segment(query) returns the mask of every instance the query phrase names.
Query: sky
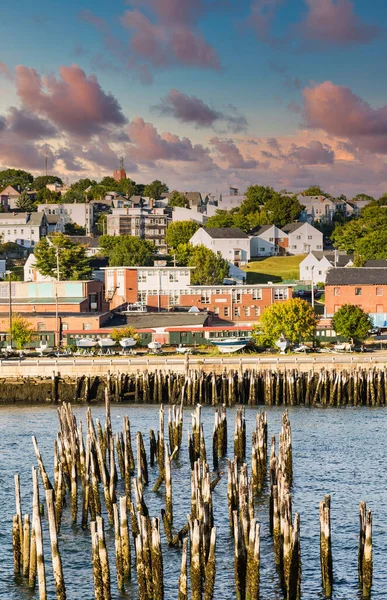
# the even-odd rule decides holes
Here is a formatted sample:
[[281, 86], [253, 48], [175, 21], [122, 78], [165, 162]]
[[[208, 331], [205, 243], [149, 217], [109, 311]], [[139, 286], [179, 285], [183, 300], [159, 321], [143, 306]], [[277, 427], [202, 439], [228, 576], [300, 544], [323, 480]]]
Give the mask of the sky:
[[387, 4], [382, 0], [165, 0], [41, 0], [37, 3], [21, 0], [3, 6], [0, 45], [0, 168], [23, 168], [37, 175], [44, 173], [47, 154], [49, 172], [71, 182], [83, 177], [98, 179], [113, 172], [123, 157], [127, 175], [142, 184], [158, 178], [179, 191], [227, 192], [230, 185], [238, 188], [242, 194], [249, 185], [260, 184], [296, 192], [316, 183], [332, 195], [367, 193], [378, 197], [387, 191], [387, 81], [385, 67], [387, 56]]

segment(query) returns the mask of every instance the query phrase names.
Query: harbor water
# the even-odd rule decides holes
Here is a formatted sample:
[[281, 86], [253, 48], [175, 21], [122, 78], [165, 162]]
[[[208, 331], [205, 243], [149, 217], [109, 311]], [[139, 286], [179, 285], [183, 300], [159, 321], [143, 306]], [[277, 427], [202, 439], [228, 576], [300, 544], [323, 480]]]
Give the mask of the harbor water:
[[[358, 504], [364, 499], [373, 513], [373, 531], [374, 573], [372, 599], [385, 599], [387, 586], [387, 464], [386, 460], [387, 408], [332, 408], [326, 409], [297, 407], [289, 410], [293, 439], [293, 510], [301, 514], [302, 600], [314, 600], [324, 597], [321, 590], [319, 551], [319, 503], [326, 494], [331, 494], [332, 541], [334, 582], [332, 598], [350, 600], [362, 598], [358, 585], [357, 554], [359, 525]], [[15, 510], [14, 473], [21, 475], [22, 513], [31, 512], [32, 490], [31, 467], [36, 464], [31, 437], [36, 435], [44, 462], [51, 478], [53, 470], [53, 444], [59, 427], [56, 408], [52, 406], [0, 406], [0, 600], [31, 600], [39, 596], [23, 583], [14, 581], [11, 529]], [[92, 600], [94, 596], [91, 562], [90, 532], [71, 525], [70, 511], [68, 506], [64, 513], [59, 540], [68, 600]], [[227, 508], [227, 459], [219, 461], [223, 476], [213, 493], [214, 517], [217, 533], [215, 599], [235, 600], [234, 575], [234, 553]], [[255, 498], [255, 514], [261, 525], [261, 598], [265, 600], [279, 600], [283, 598], [274, 561], [272, 541], [269, 532], [269, 487]], [[172, 462], [174, 526], [177, 531], [185, 524], [190, 508], [190, 467], [185, 433], [191, 426], [190, 409], [184, 409], [184, 435], [179, 459]], [[133, 441], [137, 431], [142, 431], [149, 459], [149, 429], [158, 430], [158, 406], [120, 404], [111, 406], [113, 432], [121, 431], [123, 415], [129, 416]], [[161, 524], [166, 600], [176, 600], [182, 549], [168, 549]], [[138, 596], [134, 567], [132, 581], [123, 595], [117, 591], [114, 563], [114, 535], [106, 523], [112, 583], [113, 598], [136, 600]], [[159, 472], [156, 467], [149, 469], [150, 483], [145, 492], [145, 499], [151, 516], [159, 516], [164, 504], [164, 485], [157, 494], [151, 490]], [[214, 418], [214, 407], [204, 407], [202, 411], [208, 461], [212, 467], [212, 433]], [[49, 598], [55, 598], [47, 520], [43, 517], [43, 533]], [[268, 447], [272, 435], [279, 436], [282, 408], [267, 407], [268, 423]], [[247, 442], [247, 463], [251, 458], [251, 433], [255, 425], [256, 408], [246, 408]], [[233, 436], [236, 409], [227, 409], [229, 458], [233, 456]], [[104, 422], [105, 406], [94, 406], [91, 414]], [[74, 406], [74, 414], [85, 423], [85, 406]], [[123, 489], [120, 481], [118, 491]]]

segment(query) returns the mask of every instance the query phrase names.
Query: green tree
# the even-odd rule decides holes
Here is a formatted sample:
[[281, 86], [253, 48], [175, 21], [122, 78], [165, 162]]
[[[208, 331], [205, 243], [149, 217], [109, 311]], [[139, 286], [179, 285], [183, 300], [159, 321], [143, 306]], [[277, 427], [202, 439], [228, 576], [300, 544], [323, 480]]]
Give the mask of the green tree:
[[123, 236], [114, 236], [102, 235], [99, 242], [104, 254], [108, 257], [110, 266], [146, 266], [151, 265], [155, 249], [154, 245], [150, 241], [141, 239], [137, 237], [125, 235]]
[[124, 338], [132, 338], [138, 341], [140, 337], [137, 333], [134, 327], [130, 326], [124, 326], [126, 327], [118, 328], [114, 328], [112, 331], [111, 336], [113, 340], [118, 344], [120, 340]]
[[124, 178], [119, 181], [117, 185], [117, 191], [129, 197], [129, 198], [134, 195], [136, 195], [136, 183], [129, 178]]
[[191, 238], [194, 234], [199, 228], [199, 224], [193, 221], [177, 221], [173, 222], [168, 226], [166, 234], [166, 242], [168, 247], [172, 249], [176, 250], [179, 245], [188, 243]]
[[229, 211], [225, 210], [217, 210], [215, 214], [211, 217], [207, 221], [205, 226], [211, 228], [227, 228], [234, 227], [234, 220], [237, 213], [233, 214]]
[[372, 326], [372, 322], [368, 314], [366, 313], [358, 306], [350, 304], [343, 304], [334, 315], [332, 319], [333, 327], [336, 333], [352, 340], [361, 342], [368, 337], [368, 333]]
[[307, 196], [320, 196], [331, 197], [329, 194], [322, 190], [320, 186], [316, 185], [313, 185], [308, 188], [304, 190], [303, 189], [302, 195]]
[[20, 210], [24, 212], [31, 212], [35, 210], [36, 210], [34, 203], [31, 198], [27, 191], [24, 190], [20, 195], [16, 203], [17, 208]]
[[79, 189], [70, 189], [64, 194], [63, 198], [63, 202], [70, 203], [85, 203], [86, 201], [86, 197], [85, 192]]
[[23, 170], [19, 169], [6, 169], [1, 171], [0, 172], [0, 192], [9, 185], [15, 186], [15, 187], [19, 186], [23, 190], [31, 187], [34, 179], [32, 174]]
[[47, 184], [54, 184], [56, 183], [63, 186], [63, 182], [61, 178], [57, 176], [51, 175], [42, 175], [44, 176], [39, 176], [34, 179], [33, 185], [34, 189], [38, 191], [46, 187]]
[[181, 244], [177, 249], [176, 257], [178, 263], [187, 266], [195, 267], [191, 274], [191, 283], [194, 285], [217, 285], [222, 284], [223, 280], [228, 277], [229, 271], [229, 263], [204, 245], [193, 246], [190, 244]]
[[12, 325], [10, 330], [9, 328], [7, 333], [12, 335], [12, 345], [16, 347], [16, 349], [21, 350], [28, 344], [32, 341], [35, 332], [31, 324], [24, 318], [20, 315], [14, 313], [12, 320]]
[[375, 201], [375, 199], [373, 197], [363, 193], [359, 193], [361, 194], [357, 194], [354, 199], [356, 200], [367, 201]]
[[38, 204], [49, 203], [58, 203], [63, 202], [63, 198], [60, 193], [56, 192], [54, 192], [46, 188], [43, 188], [37, 192], [36, 196], [35, 201]]
[[96, 229], [98, 234], [103, 235], [104, 235], [107, 229], [107, 215], [103, 213], [100, 213], [96, 219], [95, 223]]
[[253, 329], [253, 337], [259, 345], [273, 347], [282, 334], [293, 344], [307, 341], [313, 339], [317, 318], [311, 305], [306, 301], [295, 297], [284, 302], [277, 302], [265, 308], [261, 316], [260, 321]]
[[108, 191], [113, 191], [117, 189], [118, 183], [114, 178], [110, 176], [105, 176], [98, 184], [108, 189]]
[[270, 186], [251, 185], [247, 189], [245, 195], [245, 199], [242, 203], [240, 207], [240, 214], [245, 215], [258, 211], [265, 203], [273, 198], [279, 194]]
[[44, 237], [35, 245], [34, 253], [36, 260], [36, 268], [42, 275], [57, 278], [57, 252], [59, 257], [59, 278], [62, 280], [86, 280], [90, 278], [91, 274], [89, 259], [86, 254], [87, 248], [85, 245], [75, 243], [62, 233], [54, 233], [49, 238]]
[[71, 185], [71, 189], [74, 190], [84, 192], [90, 187], [97, 184], [96, 180], [92, 180], [88, 178], [81, 178], [75, 182]]
[[168, 201], [168, 206], [173, 208], [174, 207], [190, 208], [189, 202], [185, 195], [175, 190], [172, 193], [171, 199], [170, 197]]
[[95, 184], [90, 187], [90, 189], [86, 192], [87, 198], [88, 200], [92, 200], [103, 201], [108, 191], [112, 191], [99, 184]]
[[338, 249], [343, 250], [351, 254], [355, 252], [356, 247], [359, 237], [361, 237], [363, 233], [363, 225], [360, 219], [356, 219], [342, 225], [336, 225], [336, 226], [331, 235], [331, 241]]
[[144, 196], [152, 198], [156, 200], [161, 198], [163, 193], [167, 193], [168, 191], [168, 186], [164, 183], [159, 180], [156, 180], [151, 183], [145, 186], [143, 193]]
[[64, 232], [66, 235], [73, 236], [84, 236], [86, 235], [86, 231], [84, 227], [80, 226], [75, 223], [66, 223], [64, 228]]
[[285, 196], [281, 196], [278, 194], [266, 202], [263, 210], [265, 211], [268, 224], [274, 224], [278, 227], [282, 227], [297, 220], [303, 208], [296, 196], [291, 197]]

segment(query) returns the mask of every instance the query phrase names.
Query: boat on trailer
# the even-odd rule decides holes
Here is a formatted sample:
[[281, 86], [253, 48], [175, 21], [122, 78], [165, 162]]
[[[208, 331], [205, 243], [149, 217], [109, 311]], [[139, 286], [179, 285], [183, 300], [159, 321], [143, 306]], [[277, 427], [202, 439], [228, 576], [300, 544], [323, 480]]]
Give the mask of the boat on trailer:
[[211, 340], [211, 343], [218, 348], [219, 352], [224, 353], [232, 353], [242, 349], [250, 342], [250, 338], [223, 338], [225, 339]]
[[90, 338], [82, 338], [75, 341], [78, 348], [85, 349], [90, 349], [95, 347], [98, 343], [97, 341]]
[[110, 348], [116, 345], [116, 342], [111, 338], [102, 338], [98, 340], [98, 344], [100, 347], [101, 348]]
[[125, 349], [131, 348], [135, 346], [137, 342], [136, 341], [134, 338], [122, 338], [119, 342], [120, 346]]

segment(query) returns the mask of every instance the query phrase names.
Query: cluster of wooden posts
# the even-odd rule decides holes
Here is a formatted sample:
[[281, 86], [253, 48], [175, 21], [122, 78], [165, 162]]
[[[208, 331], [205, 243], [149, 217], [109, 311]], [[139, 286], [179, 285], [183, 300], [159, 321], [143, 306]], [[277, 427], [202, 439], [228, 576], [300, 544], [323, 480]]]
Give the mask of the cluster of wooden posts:
[[[298, 369], [252, 369], [242, 370], [242, 364], [238, 370], [226, 370], [221, 374], [199, 370], [188, 369], [185, 374], [162, 370], [138, 372], [134, 374], [109, 375], [107, 382], [113, 401], [126, 401], [148, 404], [174, 404], [182, 402], [184, 405], [193, 406], [197, 404], [216, 406], [220, 404], [231, 406], [238, 404], [254, 406], [259, 405], [280, 405], [285, 406], [302, 405], [343, 406], [350, 405], [382, 406], [387, 404], [387, 370], [375, 368], [329, 369], [302, 371]], [[77, 383], [77, 399], [89, 402], [101, 399], [101, 386], [105, 386], [105, 382], [96, 377], [84, 377]]]
[[[183, 404], [172, 405], [168, 411], [168, 443], [165, 438], [165, 406], [160, 407], [158, 432], [149, 431], [149, 462], [141, 431], [136, 433], [136, 462], [134, 456], [129, 418], [124, 417], [122, 431], [113, 433], [110, 411], [110, 398], [107, 393], [105, 424], [93, 419], [90, 407], [87, 411], [85, 432], [77, 421], [69, 404], [63, 404], [58, 410], [60, 428], [54, 446], [54, 470], [52, 483], [44, 464], [37, 441], [33, 440], [38, 469], [32, 468], [33, 495], [32, 516], [22, 513], [19, 475], [15, 475], [16, 511], [13, 520], [14, 571], [17, 583], [24, 578], [33, 589], [38, 581], [38, 600], [47, 599], [46, 572], [43, 547], [42, 519], [47, 512], [56, 597], [60, 600], [67, 598], [59, 545], [63, 509], [69, 497], [72, 524], [90, 530], [92, 554], [91, 559], [96, 600], [110, 600], [112, 593], [110, 566], [111, 556], [105, 533], [107, 526], [114, 530], [114, 546], [116, 585], [121, 592], [125, 590], [136, 572], [139, 600], [164, 600], [163, 561], [168, 560], [167, 549], [162, 550], [161, 521], [168, 546], [182, 549], [181, 567], [177, 593], [178, 600], [212, 600], [216, 595], [216, 554], [217, 530], [214, 520], [214, 491], [222, 476], [218, 462], [227, 455], [227, 414], [225, 404], [216, 408], [212, 442], [213, 472], [208, 461], [200, 405], [193, 410], [191, 430], [188, 434], [188, 448], [191, 471], [191, 504], [185, 525], [176, 531], [173, 515], [173, 463], [182, 451], [183, 429]], [[300, 514], [292, 515], [291, 491], [293, 483], [292, 437], [288, 411], [283, 412], [278, 444], [272, 437], [268, 471], [267, 414], [258, 412], [252, 436], [251, 477], [248, 472], [245, 408], [239, 407], [236, 414], [234, 438], [234, 456], [228, 460], [228, 476], [227, 495], [230, 529], [233, 541], [236, 600], [258, 600], [260, 596], [260, 525], [255, 517], [254, 499], [266, 489], [269, 470], [270, 490], [270, 530], [273, 541], [274, 555], [285, 600], [299, 600], [301, 592]], [[360, 505], [360, 526], [358, 560], [360, 584], [364, 598], [369, 597], [372, 583], [372, 516], [363, 501]], [[322, 587], [326, 598], [331, 597], [334, 584], [331, 535], [330, 497], [326, 496], [320, 505], [320, 552]], [[151, 516], [144, 498], [144, 489], [149, 486], [149, 468], [158, 468], [158, 476], [152, 491], [165, 487], [165, 507], [161, 511], [161, 517]], [[38, 470], [45, 494], [46, 512], [39, 496]], [[117, 490], [120, 478], [122, 494]], [[185, 485], [175, 480], [174, 485]]]

